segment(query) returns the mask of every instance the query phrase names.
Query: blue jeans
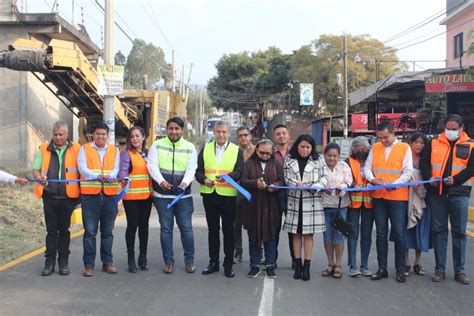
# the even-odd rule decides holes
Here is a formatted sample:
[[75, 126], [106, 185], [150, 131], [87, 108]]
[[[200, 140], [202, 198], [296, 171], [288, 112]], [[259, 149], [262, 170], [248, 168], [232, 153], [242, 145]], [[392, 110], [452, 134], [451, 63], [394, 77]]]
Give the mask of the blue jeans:
[[158, 212], [160, 227], [160, 237], [163, 257], [165, 264], [174, 264], [173, 237], [174, 218], [176, 218], [176, 222], [180, 231], [182, 245], [184, 252], [184, 258], [185, 264], [194, 263], [194, 238], [192, 224], [192, 215], [194, 211], [192, 197], [184, 198], [180, 200], [171, 208], [167, 210], [167, 205], [174, 199], [168, 198], [163, 198], [153, 197], [153, 202]]
[[407, 217], [407, 201], [399, 201], [380, 199], [373, 199], [373, 209], [376, 228], [376, 239], [377, 257], [379, 268], [387, 268], [388, 244], [388, 222], [390, 219], [391, 229], [393, 233], [395, 247], [395, 268], [398, 270], [403, 271], [405, 264], [406, 241], [405, 236]]
[[332, 227], [332, 223], [338, 212], [338, 210], [345, 220], [347, 216], [347, 207], [343, 208], [324, 208], [325, 219], [325, 223], [326, 229], [323, 234], [324, 243], [341, 244], [345, 243], [344, 242], [344, 236], [338, 231]]
[[[361, 260], [360, 269], [368, 269], [368, 259], [370, 252], [372, 240], [372, 232], [374, 221], [374, 211], [363, 207], [355, 209], [350, 208], [348, 209], [347, 220], [354, 225], [354, 234], [347, 239], [348, 255], [348, 264], [350, 268], [355, 269], [357, 268], [357, 244], [359, 232], [361, 237], [360, 244]], [[359, 217], [360, 219], [360, 226], [359, 223]]]
[[83, 254], [83, 260], [85, 268], [95, 268], [96, 246], [96, 237], [100, 223], [101, 244], [100, 242], [100, 255], [103, 265], [109, 264], [113, 263], [112, 247], [113, 243], [113, 232], [114, 224], [118, 211], [117, 204], [114, 200], [115, 196], [108, 196], [101, 194], [97, 195], [81, 195], [82, 217], [84, 229], [83, 242], [84, 253]]
[[452, 243], [453, 249], [452, 253], [453, 259], [453, 264], [455, 273], [463, 273], [464, 269], [466, 254], [466, 230], [468, 214], [469, 197], [465, 196], [452, 196], [446, 195], [442, 196], [429, 192], [428, 194], [429, 204], [431, 208], [432, 222], [431, 221], [433, 246], [435, 253], [436, 271], [445, 272], [446, 268], [448, 235], [448, 216], [451, 227]]
[[[265, 253], [265, 267], [274, 267], [276, 262], [277, 250], [277, 238], [263, 242], [263, 246]], [[255, 245], [250, 242], [251, 237], [250, 236], [250, 232], [248, 232], [249, 240], [249, 245], [250, 267], [256, 267], [260, 266], [261, 262], [262, 254], [262, 247], [259, 245]]]

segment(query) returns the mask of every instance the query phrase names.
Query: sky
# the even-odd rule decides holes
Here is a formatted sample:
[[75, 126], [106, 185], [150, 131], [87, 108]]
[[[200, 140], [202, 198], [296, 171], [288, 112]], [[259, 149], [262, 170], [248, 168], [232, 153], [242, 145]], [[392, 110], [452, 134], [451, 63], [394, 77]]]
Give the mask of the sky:
[[[216, 75], [215, 64], [225, 54], [263, 50], [271, 46], [279, 47], [284, 53], [290, 53], [318, 38], [322, 34], [331, 34], [336, 35], [346, 33], [354, 35], [366, 34], [381, 41], [385, 41], [436, 14], [441, 14], [445, 11], [446, 0], [280, 0], [115, 0], [116, 20], [132, 38], [137, 37], [153, 43], [164, 50], [167, 61], [171, 63], [171, 52], [175, 49], [177, 69], [184, 65], [186, 76], [189, 70], [189, 65], [193, 63], [191, 84], [205, 85], [209, 79]], [[397, 54], [400, 59], [409, 61], [416, 60], [415, 70], [444, 67], [444, 62], [422, 62], [421, 60], [445, 61], [445, 27], [439, 24], [441, 17], [417, 29], [385, 44], [400, 48], [425, 40], [441, 33], [441, 35], [417, 45], [399, 50]], [[101, 26], [105, 17], [94, 1], [104, 4], [104, 0], [58, 0], [60, 16], [71, 22], [74, 2], [74, 24], [81, 23], [81, 6], [85, 26], [93, 41], [101, 47]], [[17, 0], [20, 11], [31, 13], [51, 11], [54, 0]], [[132, 46], [131, 41], [116, 28], [115, 33], [115, 48], [127, 56]]]

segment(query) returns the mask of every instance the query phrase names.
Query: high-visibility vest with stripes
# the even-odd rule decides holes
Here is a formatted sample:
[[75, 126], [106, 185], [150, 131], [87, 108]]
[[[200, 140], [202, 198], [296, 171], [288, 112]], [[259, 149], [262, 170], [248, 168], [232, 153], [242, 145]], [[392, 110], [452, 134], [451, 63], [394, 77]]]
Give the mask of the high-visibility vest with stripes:
[[[443, 177], [449, 157], [451, 146], [444, 132], [437, 137], [431, 140], [431, 161], [432, 177]], [[474, 147], [474, 140], [470, 139], [466, 133], [463, 131], [458, 140], [456, 140], [453, 151], [451, 172], [450, 176], [455, 176], [467, 167], [470, 158], [471, 152]], [[470, 186], [474, 186], [474, 178], [471, 178], [462, 185]], [[439, 189], [439, 193], [442, 193], [443, 182], [440, 182]]]
[[204, 148], [203, 154], [205, 177], [210, 180], [215, 182], [215, 187], [210, 188], [202, 184], [200, 186], [200, 192], [204, 194], [210, 194], [215, 191], [218, 194], [224, 196], [237, 196], [237, 190], [227, 182], [220, 183], [215, 180], [216, 176], [224, 174], [228, 174], [233, 171], [238, 158], [239, 151], [239, 147], [233, 143], [229, 143], [222, 156], [220, 163], [217, 163], [216, 156], [215, 141], [206, 144]]
[[147, 163], [142, 155], [137, 151], [127, 150], [130, 157], [130, 161], [132, 169], [128, 176], [130, 180], [130, 185], [128, 191], [123, 198], [123, 200], [145, 200], [151, 197], [151, 179], [149, 175], [147, 167]]
[[[386, 180], [387, 183], [392, 183], [401, 176], [403, 169], [403, 162], [405, 155], [410, 148], [408, 144], [398, 141], [393, 147], [390, 152], [388, 159], [385, 156], [385, 146], [380, 142], [375, 143], [372, 148], [372, 170], [375, 178], [380, 178]], [[409, 193], [408, 187], [402, 187], [390, 191], [383, 189], [373, 191], [372, 198], [382, 198], [387, 200], [408, 201]]]
[[[92, 172], [104, 175], [110, 175], [111, 171], [113, 170], [118, 149], [114, 146], [110, 144], [107, 144], [107, 148], [102, 165], [99, 154], [96, 148], [92, 147], [90, 142], [83, 145], [88, 169]], [[117, 195], [119, 186], [118, 181], [101, 183], [98, 181], [83, 181], [80, 185], [80, 190], [81, 194], [85, 194], [96, 195], [102, 192], [106, 195]], [[81, 174], [81, 179], [86, 179], [82, 176]]]
[[[350, 192], [351, 201], [350, 208], [360, 208], [363, 206], [368, 209], [372, 207], [372, 202], [371, 191], [363, 191], [359, 192]], [[366, 187], [368, 182], [367, 180], [362, 178], [361, 173], [360, 165], [359, 161], [351, 157], [348, 158], [353, 175], [355, 183], [361, 187]]]
[[[153, 144], [156, 148], [160, 172], [165, 180], [173, 186], [179, 186], [183, 179], [193, 153], [195, 149], [194, 145], [190, 142], [181, 137], [177, 142], [171, 142], [167, 136], [158, 140]], [[169, 194], [171, 193], [161, 188], [159, 184], [153, 181], [153, 189], [160, 194]], [[188, 182], [188, 186], [185, 191], [185, 195], [191, 193], [191, 187]]]
[[[77, 167], [77, 156], [80, 149], [80, 145], [78, 144], [71, 143], [71, 145], [66, 149], [64, 158], [63, 167], [64, 175], [63, 179], [70, 180], [75, 180], [79, 179], [79, 175]], [[42, 177], [46, 177], [50, 166], [51, 158], [51, 152], [48, 148], [49, 144], [45, 143], [45, 144], [40, 145], [40, 149], [42, 157], [41, 170], [40, 170]], [[66, 193], [67, 197], [72, 198], [79, 198], [79, 182], [66, 182]], [[37, 198], [41, 198], [45, 187], [36, 182], [35, 189], [35, 195]]]

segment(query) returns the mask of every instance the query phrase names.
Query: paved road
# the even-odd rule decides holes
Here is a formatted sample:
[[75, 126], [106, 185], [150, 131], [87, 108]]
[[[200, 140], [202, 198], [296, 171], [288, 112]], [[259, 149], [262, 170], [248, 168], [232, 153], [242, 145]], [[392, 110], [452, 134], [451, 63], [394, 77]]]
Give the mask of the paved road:
[[[339, 315], [348, 313], [356, 315], [398, 315], [402, 314], [429, 315], [473, 315], [474, 285], [465, 286], [455, 283], [451, 271], [445, 283], [435, 284], [430, 281], [434, 258], [432, 253], [423, 257], [423, 264], [429, 273], [425, 276], [410, 276], [405, 284], [398, 284], [394, 279], [394, 271], [390, 270], [390, 278], [376, 282], [360, 277], [354, 279], [344, 275], [342, 279], [323, 278], [319, 275], [327, 263], [323, 252], [321, 235], [315, 236], [315, 253], [313, 257], [312, 278], [309, 282], [292, 280], [286, 235], [282, 234], [277, 280], [269, 280], [263, 275], [256, 279], [247, 279], [248, 255], [243, 263], [235, 266], [236, 276], [233, 280], [225, 278], [222, 272], [205, 277], [199, 272], [207, 265], [207, 232], [201, 199], [195, 194], [194, 228], [195, 232], [197, 274], [187, 274], [184, 270], [179, 234], [175, 234], [176, 273], [168, 276], [161, 272], [162, 260], [159, 242], [159, 229], [156, 212], [152, 213], [150, 237], [150, 271], [131, 274], [126, 271], [126, 257], [124, 235], [126, 222], [123, 218], [117, 221], [114, 246], [115, 262], [120, 271], [116, 276], [99, 272], [92, 278], [82, 278], [82, 248], [81, 237], [72, 241], [70, 262], [72, 273], [68, 276], [53, 275], [45, 278], [39, 275], [44, 259], [39, 256], [0, 273], [0, 315], [62, 315], [66, 314], [135, 315], [258, 315]], [[474, 238], [468, 238], [467, 273], [474, 278]], [[370, 259], [372, 270], [376, 268], [374, 247]], [[390, 249], [389, 263], [393, 264], [393, 249]], [[449, 262], [448, 271], [453, 269]]]

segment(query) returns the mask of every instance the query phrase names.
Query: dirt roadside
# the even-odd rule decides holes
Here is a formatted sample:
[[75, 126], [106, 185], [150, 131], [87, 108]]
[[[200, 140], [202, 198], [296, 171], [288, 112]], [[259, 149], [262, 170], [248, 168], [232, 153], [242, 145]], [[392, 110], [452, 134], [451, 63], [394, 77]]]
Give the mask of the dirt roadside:
[[[22, 186], [0, 183], [0, 265], [4, 264], [44, 245], [46, 230], [44, 222], [43, 208], [42, 201], [35, 198], [34, 193], [34, 184], [29, 184]], [[26, 177], [30, 177], [30, 171], [26, 170], [5, 170], [18, 176]], [[71, 233], [78, 231], [82, 229], [82, 225], [75, 224], [71, 226]]]

